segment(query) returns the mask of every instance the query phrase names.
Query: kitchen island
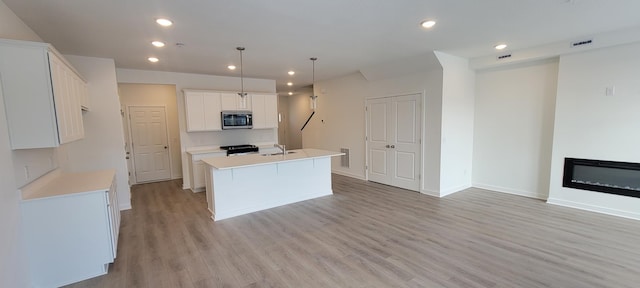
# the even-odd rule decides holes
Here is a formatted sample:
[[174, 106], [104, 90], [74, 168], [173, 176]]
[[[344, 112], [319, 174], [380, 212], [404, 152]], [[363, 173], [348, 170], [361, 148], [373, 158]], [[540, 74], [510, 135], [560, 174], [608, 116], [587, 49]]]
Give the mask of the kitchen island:
[[201, 160], [207, 165], [205, 173], [206, 196], [208, 208], [212, 215], [212, 219], [216, 221], [270, 208], [324, 196], [332, 195], [331, 178], [331, 157], [343, 155], [343, 153], [316, 149], [299, 149], [290, 151], [285, 154], [253, 154], [238, 156], [207, 158]]

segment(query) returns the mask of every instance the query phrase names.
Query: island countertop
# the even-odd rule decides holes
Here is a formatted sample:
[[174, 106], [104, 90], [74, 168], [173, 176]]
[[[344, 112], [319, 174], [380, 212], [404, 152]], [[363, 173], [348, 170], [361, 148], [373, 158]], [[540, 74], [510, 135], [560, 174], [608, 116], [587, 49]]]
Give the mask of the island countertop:
[[272, 155], [254, 154], [235, 156], [225, 157], [205, 158], [201, 160], [208, 165], [216, 169], [229, 169], [262, 165], [279, 163], [284, 162], [295, 161], [344, 155], [344, 153], [318, 149], [308, 149], [287, 150], [288, 154], [284, 155]]

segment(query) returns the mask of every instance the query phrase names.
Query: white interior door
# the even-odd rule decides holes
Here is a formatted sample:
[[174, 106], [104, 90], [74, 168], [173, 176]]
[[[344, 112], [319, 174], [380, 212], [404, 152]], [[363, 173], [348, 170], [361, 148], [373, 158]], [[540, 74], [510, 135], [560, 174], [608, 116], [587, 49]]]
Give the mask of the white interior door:
[[389, 119], [391, 112], [391, 103], [388, 98], [381, 98], [368, 101], [367, 110], [368, 133], [367, 137], [368, 141], [368, 171], [368, 180], [386, 184], [391, 184], [391, 157], [390, 142], [391, 138], [390, 131], [392, 126]]
[[367, 122], [368, 128], [367, 141], [368, 165], [367, 174], [368, 180], [411, 190], [419, 191], [420, 183], [420, 161], [421, 132], [420, 94], [409, 95], [367, 100]]
[[170, 179], [170, 164], [165, 107], [129, 107], [130, 126], [135, 174], [136, 183], [159, 181]]

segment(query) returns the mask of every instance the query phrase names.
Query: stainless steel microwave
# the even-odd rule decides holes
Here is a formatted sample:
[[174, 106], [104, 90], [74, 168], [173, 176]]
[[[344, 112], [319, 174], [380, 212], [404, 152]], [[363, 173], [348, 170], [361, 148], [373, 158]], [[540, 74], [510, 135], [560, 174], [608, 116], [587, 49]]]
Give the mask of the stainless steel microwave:
[[222, 111], [221, 114], [222, 130], [232, 129], [251, 129], [253, 125], [252, 112], [250, 111]]

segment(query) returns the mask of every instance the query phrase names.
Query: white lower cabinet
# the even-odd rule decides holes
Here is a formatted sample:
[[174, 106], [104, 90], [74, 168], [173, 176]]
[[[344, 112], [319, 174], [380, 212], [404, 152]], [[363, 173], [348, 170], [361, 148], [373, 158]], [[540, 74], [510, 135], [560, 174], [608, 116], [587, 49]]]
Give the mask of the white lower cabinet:
[[188, 152], [190, 163], [190, 174], [191, 178], [190, 185], [192, 192], [201, 192], [205, 190], [205, 163], [200, 159], [215, 157], [226, 157], [226, 152], [218, 152], [200, 153]]
[[23, 188], [21, 206], [24, 238], [29, 262], [31, 287], [58, 287], [108, 273], [108, 264], [113, 262], [116, 256], [120, 221], [120, 213], [118, 205], [114, 170], [84, 173], [66, 174], [55, 177], [44, 184], [32, 183], [33, 189], [28, 187]]

